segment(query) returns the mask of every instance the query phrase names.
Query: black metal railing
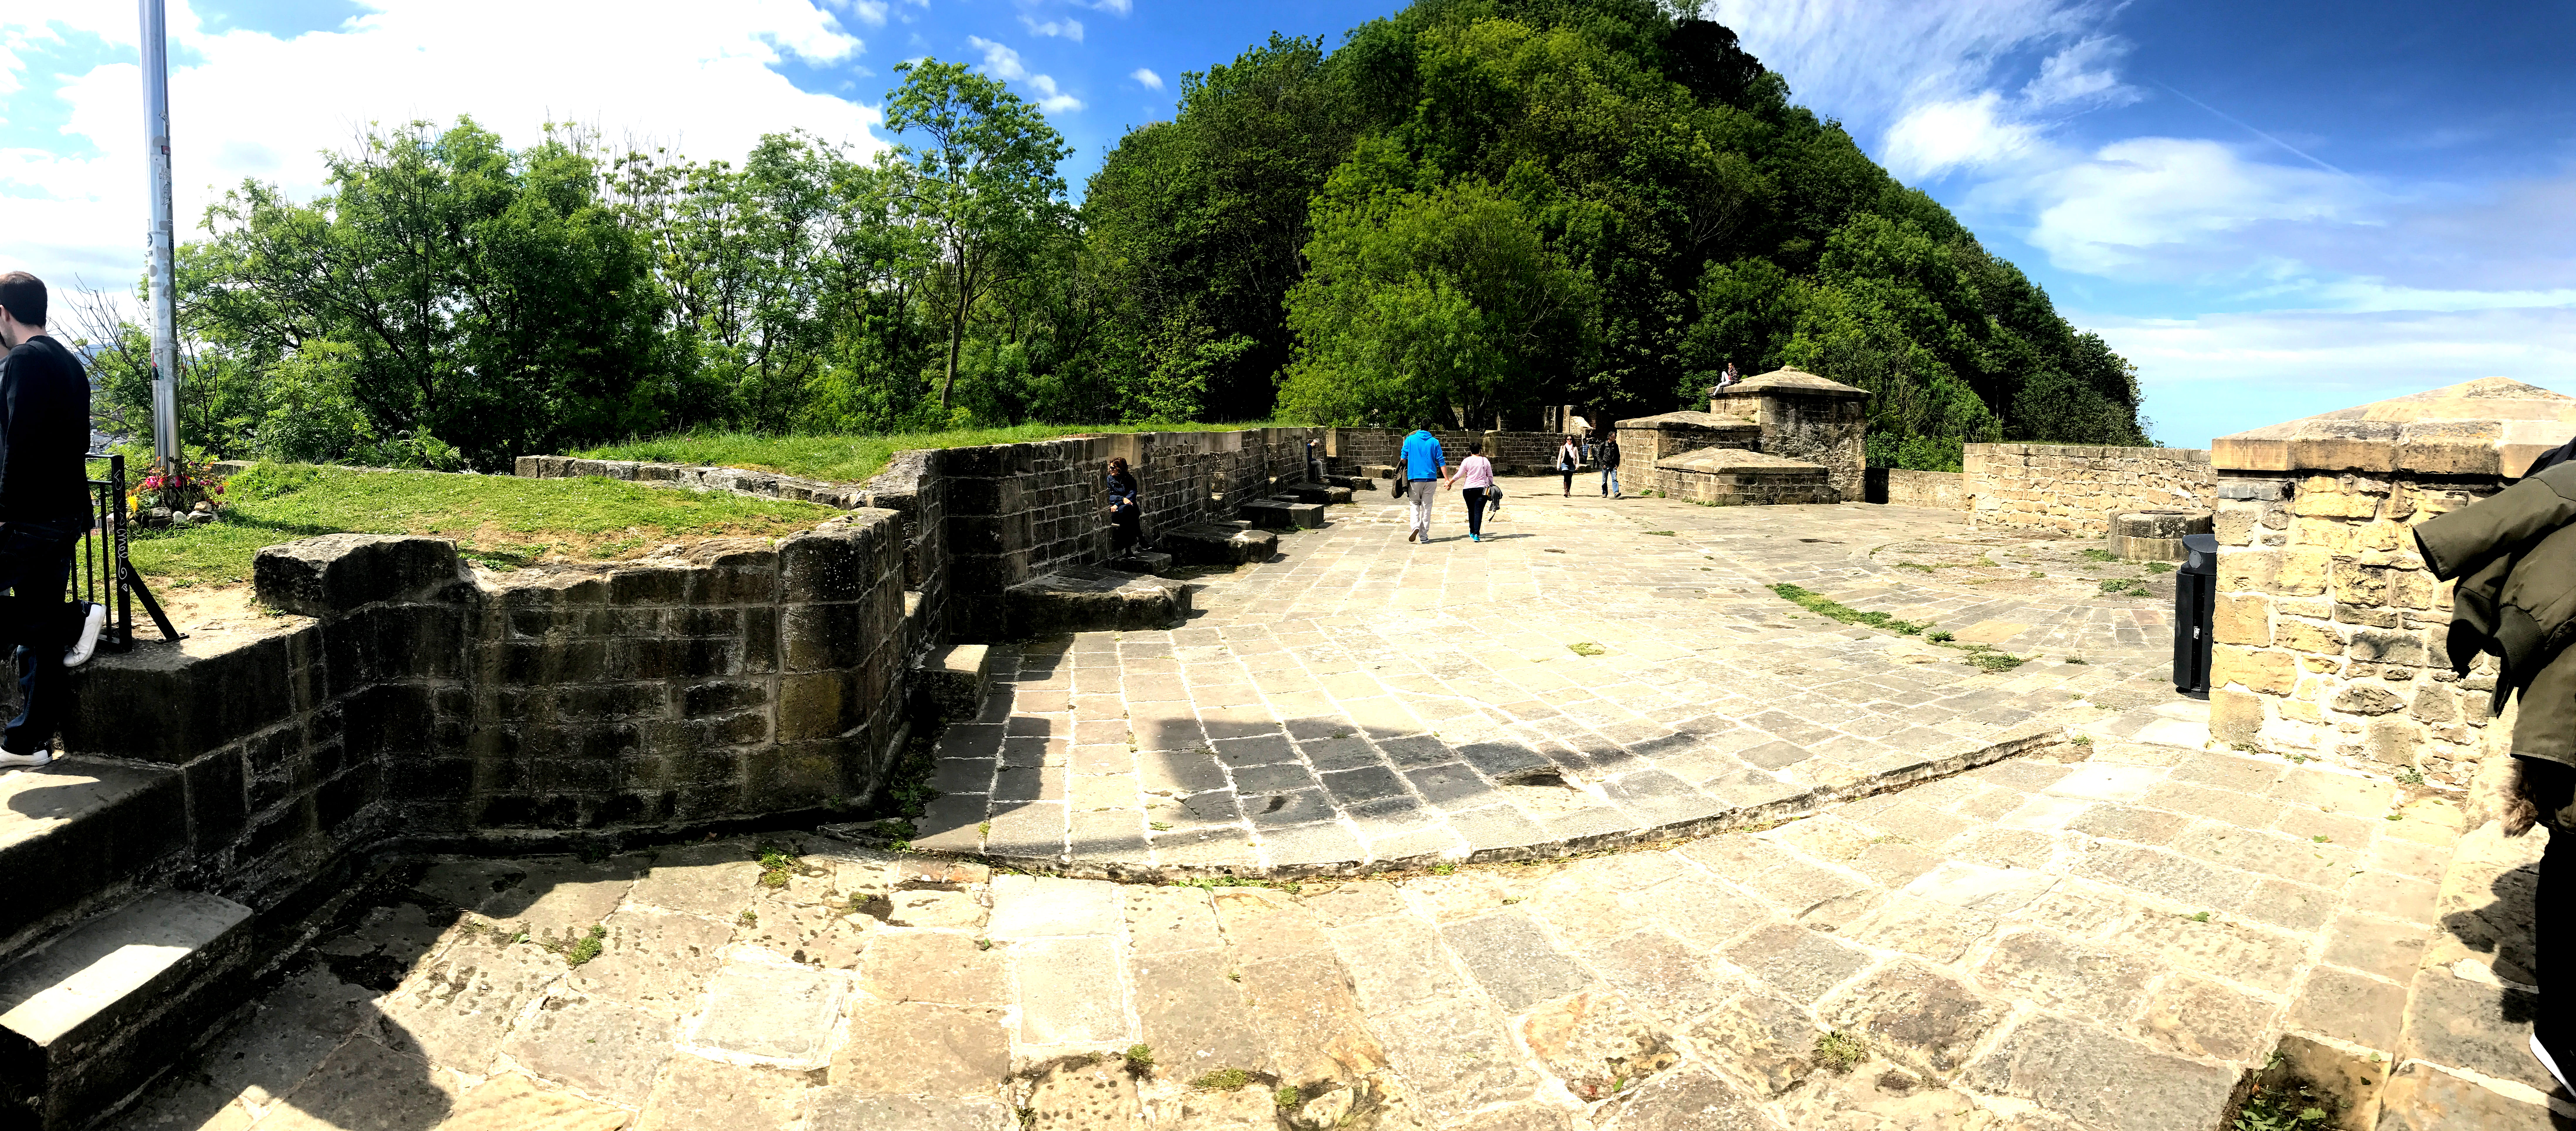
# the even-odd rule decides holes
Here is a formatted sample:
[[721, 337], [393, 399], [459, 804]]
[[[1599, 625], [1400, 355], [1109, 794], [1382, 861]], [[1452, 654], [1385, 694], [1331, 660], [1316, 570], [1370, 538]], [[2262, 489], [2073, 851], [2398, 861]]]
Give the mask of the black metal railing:
[[138, 600], [165, 641], [183, 639], [133, 568], [129, 559], [130, 523], [126, 506], [124, 457], [120, 454], [92, 452], [87, 459], [108, 464], [107, 477], [88, 479], [93, 499], [92, 529], [82, 538], [69, 585], [70, 599], [103, 605], [109, 610], [107, 624], [101, 634], [100, 648], [123, 653], [134, 645], [133, 604]]

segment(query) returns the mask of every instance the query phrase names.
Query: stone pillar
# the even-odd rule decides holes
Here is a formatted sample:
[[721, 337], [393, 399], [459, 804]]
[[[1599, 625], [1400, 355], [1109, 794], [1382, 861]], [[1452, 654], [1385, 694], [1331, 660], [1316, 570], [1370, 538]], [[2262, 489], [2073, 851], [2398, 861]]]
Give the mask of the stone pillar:
[[2415, 769], [2435, 780], [2465, 786], [2488, 743], [2497, 665], [2483, 656], [2465, 677], [2453, 672], [2445, 656], [2453, 586], [2435, 581], [2416, 552], [2412, 527], [2434, 516], [2471, 505], [2517, 480], [2537, 454], [2576, 428], [2576, 400], [2503, 379], [2489, 378], [2219, 438], [2210, 457], [2218, 476], [2214, 532], [2221, 542], [2212, 680], [2212, 733], [2223, 741], [2385, 770]]

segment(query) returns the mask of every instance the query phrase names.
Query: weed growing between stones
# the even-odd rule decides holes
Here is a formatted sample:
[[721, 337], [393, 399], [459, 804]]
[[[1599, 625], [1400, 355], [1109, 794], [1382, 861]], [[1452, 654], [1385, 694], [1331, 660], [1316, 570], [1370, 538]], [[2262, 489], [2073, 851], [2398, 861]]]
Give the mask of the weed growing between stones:
[[2156, 561], [2147, 563], [2144, 568], [2151, 574], [2161, 574], [2175, 571], [2177, 567], [2171, 562]]
[[1910, 569], [1929, 574], [1934, 572], [1934, 567], [1919, 563], [1908, 561], [1900, 561], [1894, 564], [1896, 568]]
[[2395, 780], [2403, 785], [2412, 786], [2421, 786], [2426, 784], [2426, 778], [2418, 767], [2409, 766], [2398, 772], [2395, 776]]
[[1955, 635], [1946, 630], [1936, 630], [1925, 632], [1924, 637], [1927, 641], [1935, 643], [1946, 643], [1955, 639]]
[[775, 846], [763, 845], [758, 852], [758, 861], [762, 869], [759, 881], [764, 887], [783, 888], [789, 884], [795, 861], [793, 857]]
[[589, 932], [565, 951], [563, 956], [569, 966], [579, 966], [599, 956], [602, 951], [606, 934], [605, 925], [593, 925]]
[[1153, 1052], [1148, 1044], [1138, 1043], [1127, 1048], [1122, 1054], [1126, 1068], [1132, 1073], [1141, 1074], [1149, 1073], [1156, 1066]]
[[1293, 896], [1302, 892], [1302, 883], [1295, 881], [1274, 881], [1263, 879], [1220, 875], [1211, 877], [1190, 878], [1167, 881], [1167, 886], [1198, 888], [1204, 890], [1239, 887], [1252, 887], [1277, 889]]
[[1191, 1082], [1191, 1087], [1204, 1090], [1231, 1091], [1245, 1086], [1253, 1081], [1252, 1074], [1240, 1068], [1223, 1068], [1206, 1073]]
[[1649, 530], [1641, 533], [1648, 535], [1661, 536], [1677, 536], [1676, 532], [1672, 530]]
[[1283, 1111], [1291, 1110], [1299, 1106], [1305, 1100], [1302, 1091], [1294, 1085], [1281, 1084], [1274, 1094], [1274, 1105]]
[[2118, 556], [2106, 550], [2098, 548], [2088, 548], [2080, 551], [2079, 556], [2091, 562], [2104, 563], [2119, 561]]
[[737, 925], [744, 927], [756, 927], [758, 923], [758, 918], [755, 912], [749, 909], [745, 909], [737, 916]]
[[1868, 1059], [1866, 1044], [1858, 1037], [1839, 1031], [1833, 1031], [1818, 1035], [1815, 1044], [1814, 1051], [1818, 1065], [1837, 1074], [1845, 1074]]
[[1579, 641], [1568, 645], [1569, 650], [1580, 656], [1598, 656], [1606, 654], [1607, 649], [1594, 642], [1586, 641]]
[[2100, 592], [2106, 595], [2124, 595], [2143, 596], [2150, 592], [2144, 582], [2132, 579], [2109, 579], [2100, 582]]
[[1879, 612], [1855, 609], [1793, 584], [1779, 583], [1768, 587], [1777, 595], [1817, 614], [1845, 623], [1859, 624], [1907, 635], [1920, 635], [1932, 626], [1901, 620]]

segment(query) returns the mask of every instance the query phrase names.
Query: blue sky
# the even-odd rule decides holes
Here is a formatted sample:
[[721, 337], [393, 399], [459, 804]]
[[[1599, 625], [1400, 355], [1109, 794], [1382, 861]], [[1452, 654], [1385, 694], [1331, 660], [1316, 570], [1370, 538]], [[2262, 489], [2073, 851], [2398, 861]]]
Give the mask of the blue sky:
[[[2023, 266], [2079, 326], [2100, 331], [2140, 366], [2158, 439], [2175, 444], [2479, 376], [2502, 375], [2576, 393], [2576, 3], [2219, 3], [2214, 0], [1801, 0], [1702, 0], [1810, 106], [1845, 123], [1869, 153], [1955, 210], [1993, 250]], [[794, 126], [870, 149], [884, 142], [875, 111], [899, 61], [927, 54], [977, 63], [1045, 106], [1076, 152], [1064, 171], [1076, 188], [1127, 128], [1171, 115], [1182, 73], [1222, 62], [1275, 31], [1338, 42], [1344, 29], [1397, 7], [1391, 0], [1179, 4], [1156, 0], [736, 0], [715, 11], [675, 0], [515, 3], [498, 0], [172, 0], [176, 149], [183, 218], [246, 175], [317, 188], [320, 150], [344, 145], [367, 122], [471, 114], [519, 142], [561, 119], [711, 157], [737, 157], [759, 133]], [[115, 285], [132, 276], [139, 246], [142, 178], [131, 7], [88, 0], [16, 0], [0, 18], [0, 265]]]

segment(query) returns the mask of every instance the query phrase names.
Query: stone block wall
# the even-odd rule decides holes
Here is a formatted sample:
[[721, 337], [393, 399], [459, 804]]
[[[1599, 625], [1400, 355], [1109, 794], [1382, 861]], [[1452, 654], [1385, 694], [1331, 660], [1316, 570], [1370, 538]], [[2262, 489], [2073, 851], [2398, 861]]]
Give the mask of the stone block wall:
[[1828, 504], [1839, 501], [1839, 493], [1832, 487], [1828, 470], [1810, 463], [1748, 452], [1738, 455], [1728, 452], [1670, 458], [1652, 464], [1652, 485], [1667, 496], [1714, 506]]
[[1922, 471], [1871, 467], [1865, 473], [1866, 501], [1872, 503], [1946, 510], [1966, 510], [1970, 504], [1964, 473]]
[[1658, 417], [1640, 418], [1622, 422], [1616, 430], [1625, 461], [1641, 466], [1652, 466], [1663, 459], [1712, 448], [1745, 451], [1759, 450], [1761, 429], [1750, 420], [1699, 413], [1700, 421], [1680, 420], [1686, 413], [1676, 413]]
[[[1563, 439], [1563, 434], [1540, 431], [1495, 431], [1485, 432], [1434, 430], [1433, 435], [1440, 440], [1447, 465], [1453, 468], [1468, 453], [1481, 450], [1505, 473], [1539, 474], [1554, 466], [1555, 454]], [[1409, 430], [1340, 427], [1327, 429], [1327, 452], [1346, 466], [1395, 465], [1398, 461], [1403, 437], [1410, 434]]]
[[2107, 536], [2111, 515], [2127, 510], [2207, 508], [2214, 502], [2215, 477], [2206, 450], [2009, 443], [1965, 445], [1964, 474], [1969, 509], [1976, 524], [2053, 531], [2067, 537]]
[[2452, 586], [2435, 581], [2414, 549], [2413, 525], [2501, 490], [2502, 480], [2417, 479], [2345, 473], [2284, 480], [2226, 478], [2219, 481], [2215, 533], [2221, 544], [2212, 677], [2212, 733], [2225, 741], [2377, 768], [2415, 766], [2432, 779], [2465, 785], [2479, 756], [2481, 730], [2488, 725], [2495, 670], [2490, 656], [2463, 679], [2449, 669], [2444, 648]]
[[1828, 470], [1828, 480], [1841, 499], [1859, 500], [1865, 496], [1865, 401], [1858, 398], [1796, 395], [1779, 390], [1762, 395], [1759, 422], [1761, 431], [1760, 450], [1766, 453], [1822, 465]]
[[262, 600], [300, 616], [287, 631], [192, 655], [171, 647], [101, 657], [74, 674], [79, 707], [64, 736], [68, 751], [177, 770], [169, 844], [148, 880], [222, 895], [258, 909], [274, 908], [374, 847], [561, 849], [585, 837], [652, 836], [862, 801], [877, 792], [906, 734], [902, 556], [897, 515], [862, 510], [784, 540], [712, 539], [677, 557], [474, 576], [444, 539], [335, 535], [270, 549], [259, 560], [255, 581]]

